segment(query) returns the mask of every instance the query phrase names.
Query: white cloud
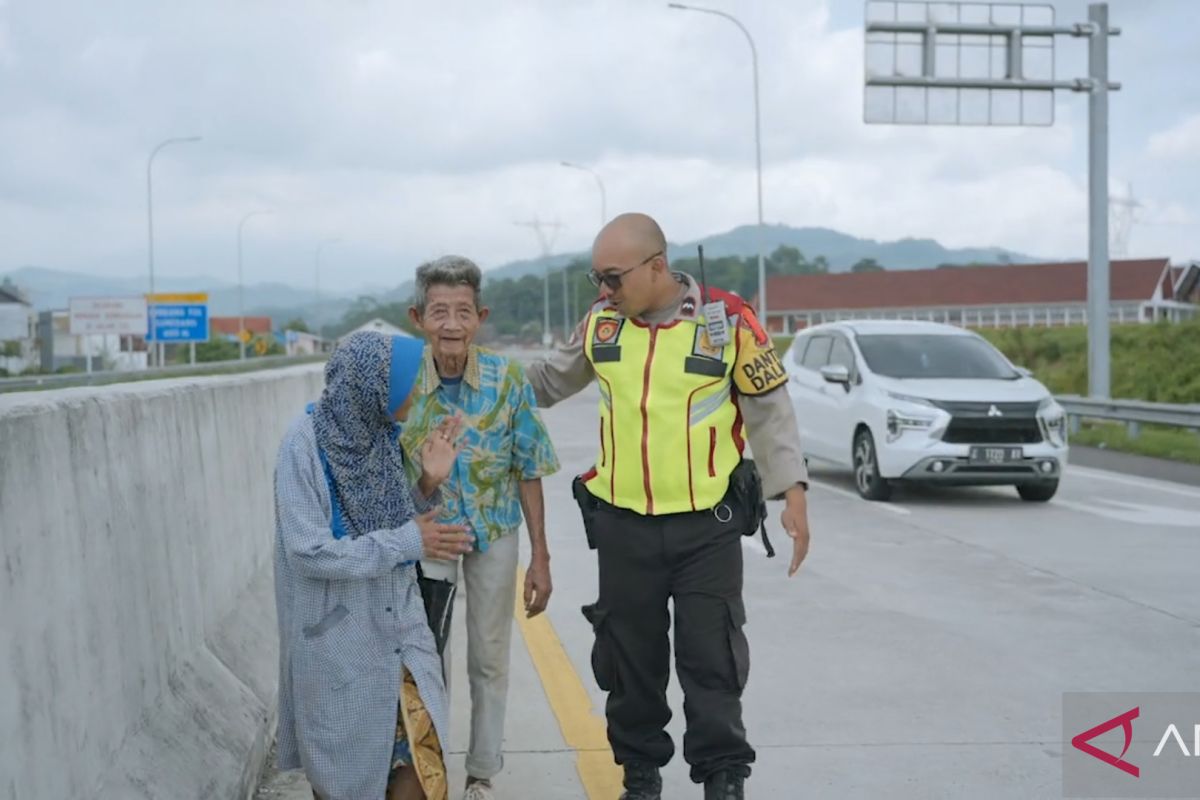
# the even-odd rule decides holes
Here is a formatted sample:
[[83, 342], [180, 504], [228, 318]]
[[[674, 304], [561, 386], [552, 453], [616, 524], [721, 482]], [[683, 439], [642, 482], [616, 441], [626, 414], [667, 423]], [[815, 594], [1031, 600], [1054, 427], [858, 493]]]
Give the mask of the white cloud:
[[1151, 137], [1147, 148], [1150, 155], [1156, 159], [1190, 161], [1200, 158], [1200, 112], [1186, 118], [1174, 126]]
[[[741, 32], [725, 20], [635, 0], [437, 4], [274, 0], [107, 4], [53, 0], [6, 5], [0, 0], [0, 93], [8, 102], [0, 127], [0, 174], [0, 271], [28, 263], [136, 275], [145, 259], [145, 157], [154, 143], [170, 135], [203, 134], [204, 143], [166, 150], [155, 165], [156, 225], [163, 274], [230, 274], [236, 220], [249, 209], [268, 205], [278, 212], [247, 229], [248, 275], [286, 280], [308, 265], [315, 242], [332, 235], [347, 240], [327, 257], [343, 266], [345, 286], [400, 281], [423, 258], [452, 249], [491, 265], [537, 253], [535, 237], [511, 222], [536, 215], [565, 222], [556, 249], [585, 249], [595, 233], [598, 199], [589, 176], [558, 166], [562, 158], [595, 167], [605, 179], [609, 214], [636, 208], [656, 214], [676, 242], [723, 230], [755, 219], [753, 126], [749, 52]], [[784, 4], [725, 4], [753, 31], [759, 54], [767, 221], [827, 226], [870, 237], [931, 236], [948, 245], [999, 245], [1048, 256], [1084, 252], [1085, 164], [1082, 98], [1064, 94], [1055, 127], [1030, 129], [906, 128], [862, 124], [862, 29], [830, 27], [831, 0], [798, 0]], [[1198, 116], [1149, 143], [1150, 152], [1176, 152], [1180, 136], [1200, 142]], [[1195, 216], [1196, 200], [1146, 179], [1157, 203]], [[1160, 237], [1173, 251], [1186, 244], [1181, 230]]]

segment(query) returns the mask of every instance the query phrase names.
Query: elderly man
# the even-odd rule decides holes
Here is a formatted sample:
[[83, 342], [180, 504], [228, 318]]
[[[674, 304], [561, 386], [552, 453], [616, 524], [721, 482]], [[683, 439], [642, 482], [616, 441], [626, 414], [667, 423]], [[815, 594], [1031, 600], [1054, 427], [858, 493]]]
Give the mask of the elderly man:
[[[532, 551], [524, 585], [525, 614], [532, 617], [545, 610], [551, 593], [550, 561], [545, 534], [542, 477], [558, 471], [558, 459], [537, 411], [533, 391], [518, 363], [473, 345], [473, 338], [489, 314], [480, 299], [481, 271], [471, 260], [457, 256], [446, 256], [423, 265], [417, 270], [415, 299], [409, 315], [429, 340], [413, 406], [401, 436], [415, 463], [420, 444], [448, 418], [462, 416], [466, 434], [455, 466], [442, 488], [444, 499], [440, 523], [466, 525], [474, 537], [474, 549], [462, 557], [462, 571], [466, 583], [468, 672], [472, 702], [470, 743], [466, 760], [467, 784], [463, 800], [489, 800], [492, 796], [491, 780], [503, 767], [502, 748], [518, 558], [518, 529], [523, 511]], [[458, 561], [423, 561], [421, 567], [427, 577], [457, 581]]]

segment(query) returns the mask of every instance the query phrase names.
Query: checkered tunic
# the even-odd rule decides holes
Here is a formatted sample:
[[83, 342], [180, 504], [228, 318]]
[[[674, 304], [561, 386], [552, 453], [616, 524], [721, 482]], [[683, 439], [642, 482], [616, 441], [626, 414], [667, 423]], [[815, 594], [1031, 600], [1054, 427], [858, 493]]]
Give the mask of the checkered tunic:
[[[448, 738], [448, 705], [438, 657], [411, 562], [423, 557], [419, 527], [411, 520], [399, 528], [337, 539], [332, 535], [330, 494], [319, 458], [312, 418], [306, 415], [293, 424], [281, 443], [275, 476], [276, 514], [275, 578], [280, 647], [278, 762], [280, 769], [302, 768], [316, 791], [329, 800], [373, 800], [384, 797], [395, 735], [402, 665], [412, 672], [444, 748]], [[426, 500], [410, 488], [418, 514], [437, 504], [439, 495]]]

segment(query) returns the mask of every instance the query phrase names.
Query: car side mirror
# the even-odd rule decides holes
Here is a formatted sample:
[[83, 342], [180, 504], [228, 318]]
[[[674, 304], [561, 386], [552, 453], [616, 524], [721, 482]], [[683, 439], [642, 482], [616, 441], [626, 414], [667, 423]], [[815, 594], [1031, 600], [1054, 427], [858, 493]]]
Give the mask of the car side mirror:
[[820, 372], [825, 381], [832, 383], [838, 383], [843, 384], [848, 390], [850, 381], [850, 374], [849, 370], [845, 365], [839, 364], [831, 364], [820, 367]]
[[1032, 371], [1025, 367], [1021, 366], [1016, 366], [1015, 368], [1018, 373], [1022, 376], [1028, 378], [1034, 377]]

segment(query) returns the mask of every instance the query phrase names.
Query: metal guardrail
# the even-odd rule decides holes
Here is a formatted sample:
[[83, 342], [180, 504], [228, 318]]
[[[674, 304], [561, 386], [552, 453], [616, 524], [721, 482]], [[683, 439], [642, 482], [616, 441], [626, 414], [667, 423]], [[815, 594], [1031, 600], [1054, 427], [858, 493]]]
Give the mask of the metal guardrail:
[[1071, 433], [1078, 433], [1082, 418], [1110, 420], [1125, 423], [1130, 439], [1139, 436], [1142, 423], [1187, 428], [1200, 431], [1200, 404], [1169, 404], [1130, 400], [1096, 399], [1069, 395], [1055, 397], [1068, 415]]
[[90, 373], [77, 373], [33, 375], [10, 378], [0, 378], [0, 394], [8, 392], [46, 390], [86, 386], [95, 386], [149, 380], [201, 376], [234, 374], [320, 362], [329, 356], [322, 354], [309, 356], [268, 356], [229, 361], [202, 362], [194, 365], [179, 365], [142, 370], [124, 371], [94, 371]]

